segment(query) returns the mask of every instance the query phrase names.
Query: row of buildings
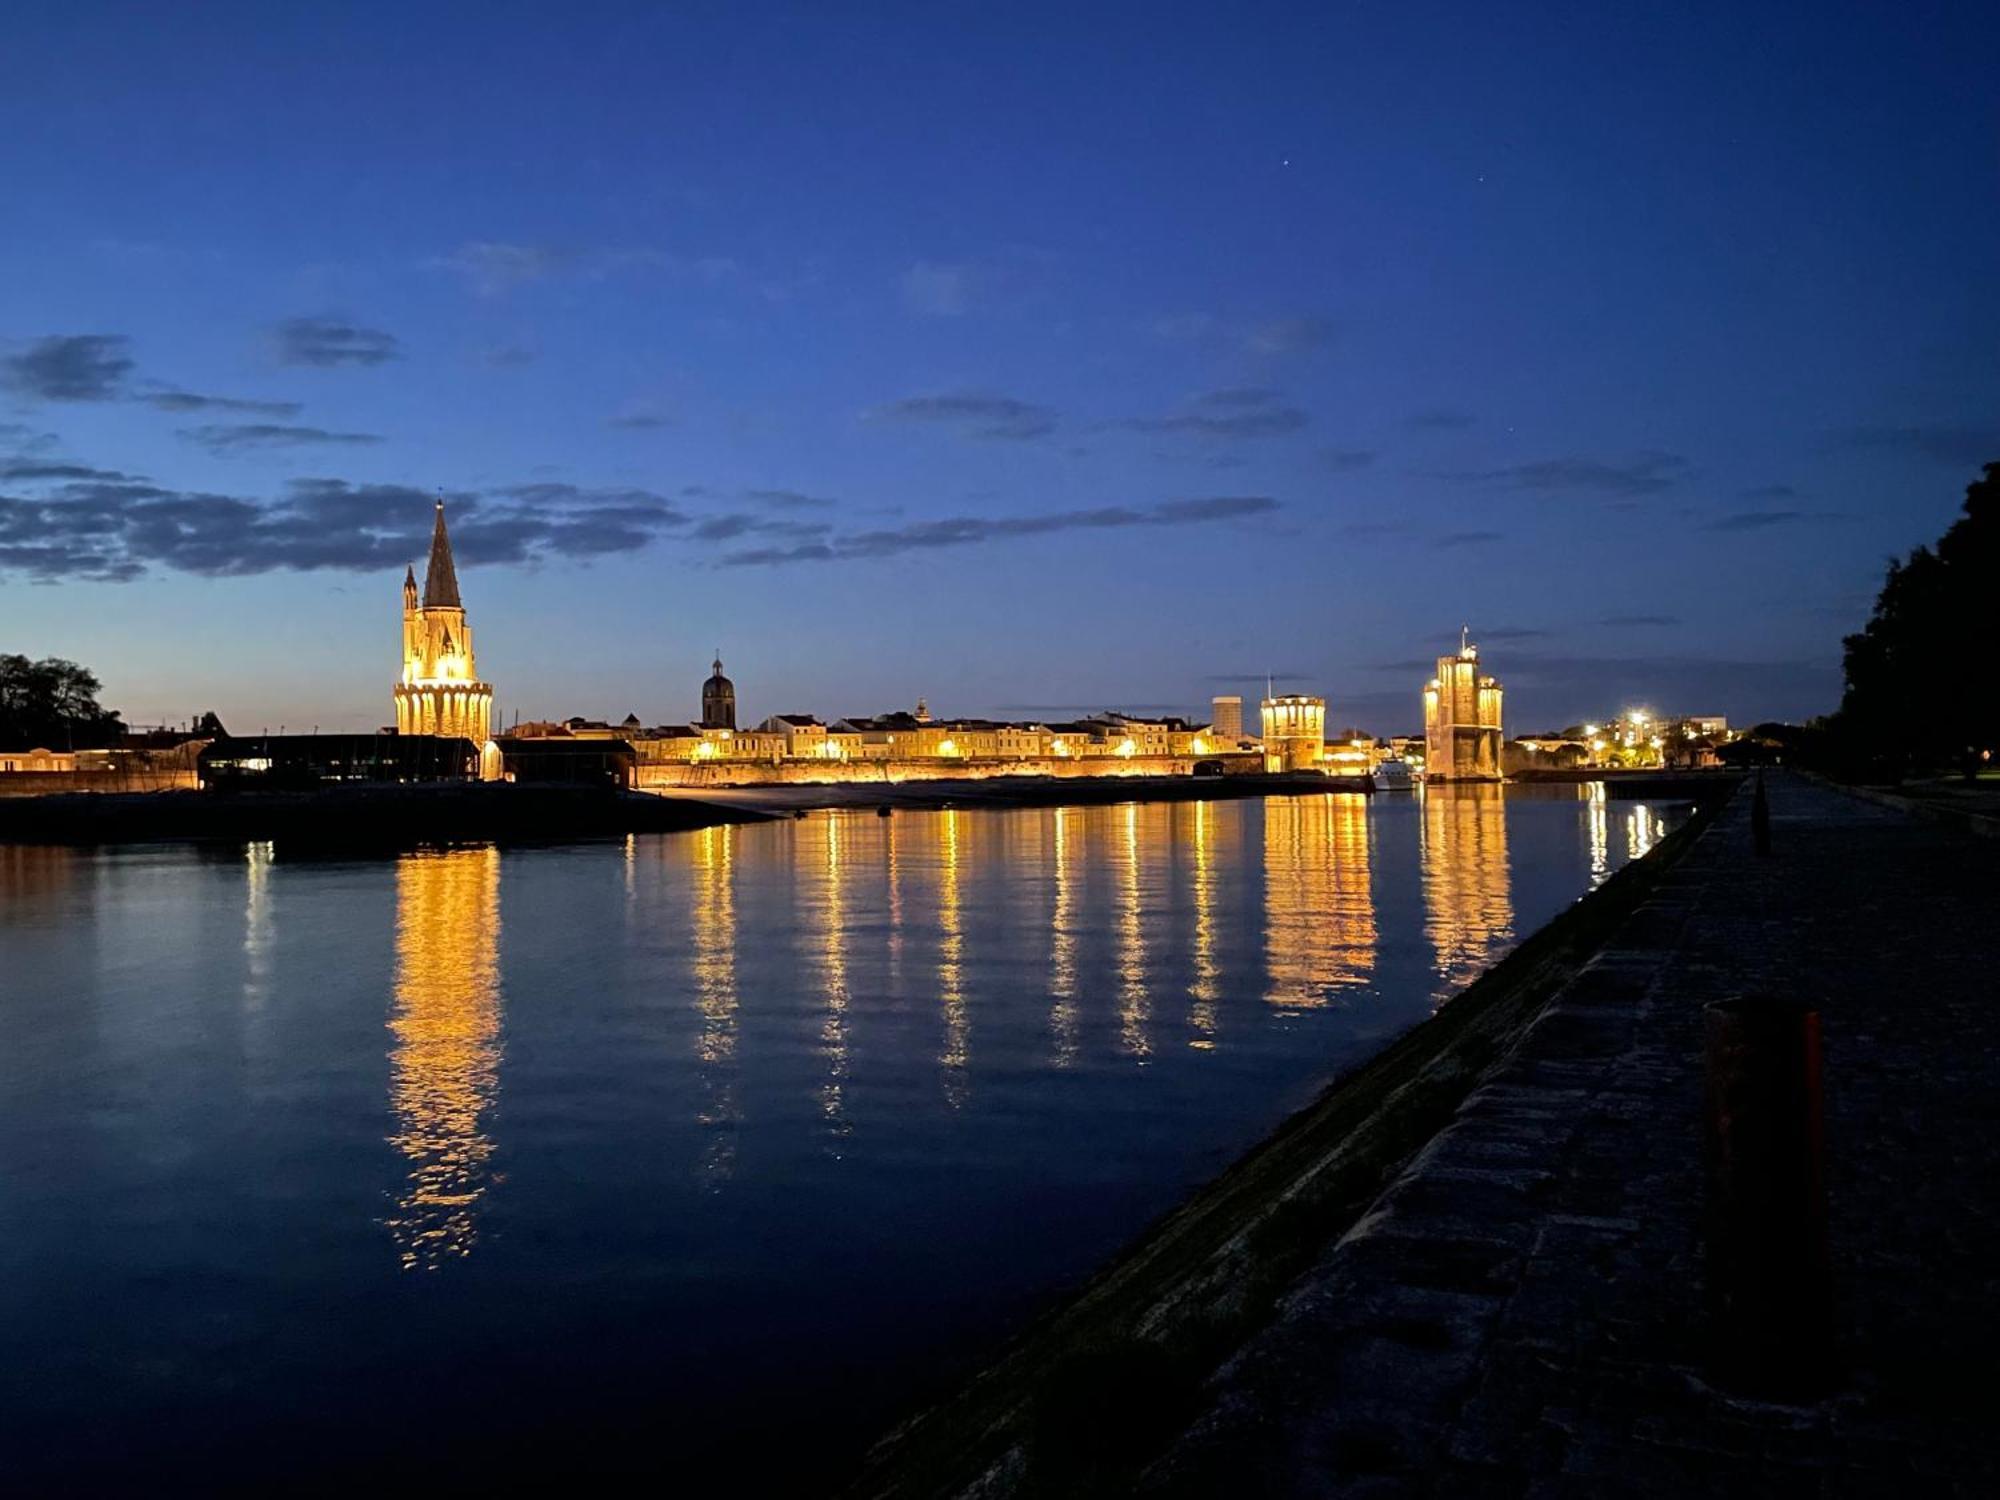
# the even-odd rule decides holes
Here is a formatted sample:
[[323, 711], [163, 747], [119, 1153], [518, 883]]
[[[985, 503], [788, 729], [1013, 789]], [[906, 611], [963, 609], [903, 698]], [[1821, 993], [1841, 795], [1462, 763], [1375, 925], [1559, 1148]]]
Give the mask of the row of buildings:
[[739, 724], [737, 691], [718, 654], [699, 691], [700, 715], [693, 721], [647, 725], [634, 714], [617, 723], [582, 718], [523, 724], [496, 735], [493, 685], [481, 677], [440, 499], [423, 584], [409, 568], [402, 583], [402, 670], [392, 692], [395, 726], [376, 735], [227, 737], [210, 714], [196, 736], [125, 751], [67, 753], [38, 747], [0, 748], [0, 776], [11, 782], [100, 781], [163, 786], [276, 776], [281, 769], [295, 779], [599, 779], [657, 787], [732, 779], [820, 780], [904, 776], [1306, 773], [1394, 780], [1413, 774], [1434, 781], [1496, 781], [1531, 769], [1697, 763], [1730, 733], [1721, 718], [1660, 721], [1634, 711], [1611, 721], [1513, 741], [1504, 737], [1502, 685], [1486, 672], [1467, 631], [1422, 689], [1423, 735], [1380, 740], [1352, 729], [1329, 735], [1324, 697], [1266, 692], [1250, 726], [1240, 695], [1215, 696], [1206, 720], [1105, 711], [1059, 722], [934, 716], [921, 697], [914, 708], [826, 720], [809, 713], [782, 713]]
[[[638, 767], [687, 772], [687, 780], [732, 769], [787, 768], [825, 775], [905, 763], [962, 771], [1028, 769], [1107, 773], [1184, 769], [1210, 772], [1311, 771], [1364, 777], [1392, 758], [1441, 780], [1498, 780], [1502, 774], [1501, 688], [1492, 677], [1479, 674], [1477, 648], [1463, 635], [1459, 652], [1439, 659], [1438, 674], [1424, 690], [1424, 739], [1380, 742], [1355, 730], [1328, 739], [1323, 697], [1268, 694], [1260, 701], [1257, 732], [1247, 732], [1240, 695], [1216, 696], [1207, 722], [1107, 711], [1060, 723], [933, 716], [922, 698], [913, 709], [824, 720], [810, 713], [775, 713], [753, 724], [739, 724], [736, 690], [718, 654], [701, 688], [698, 721], [647, 725], [634, 714], [617, 723], [582, 718], [517, 725], [502, 741], [618, 741], [630, 745]], [[396, 731], [403, 735], [444, 735], [483, 745], [492, 740], [493, 687], [479, 676], [440, 499], [423, 589], [409, 569], [403, 584], [402, 674], [393, 691]]]
[[1068, 720], [1024, 721], [934, 716], [921, 697], [913, 709], [824, 720], [810, 713], [782, 713], [740, 724], [737, 691], [718, 654], [700, 687], [698, 719], [648, 726], [634, 714], [617, 723], [582, 718], [523, 724], [496, 734], [493, 685], [481, 677], [440, 499], [422, 588], [412, 567], [402, 582], [401, 674], [392, 691], [394, 724], [373, 735], [263, 735], [232, 739], [210, 713], [179, 731], [134, 732], [116, 749], [72, 751], [0, 744], [0, 796], [62, 790], [159, 790], [196, 785], [482, 779], [597, 780], [659, 788], [734, 780], [829, 780], [935, 776], [1316, 773], [1396, 784], [1418, 774], [1432, 781], [1495, 781], [1533, 771], [1708, 764], [1733, 736], [1719, 716], [1664, 720], [1634, 710], [1607, 721], [1509, 741], [1504, 734], [1502, 687], [1483, 667], [1468, 631], [1422, 689], [1423, 734], [1379, 740], [1352, 728], [1329, 735], [1324, 697], [1266, 692], [1250, 725], [1241, 695], [1214, 696], [1206, 720], [1108, 710]]

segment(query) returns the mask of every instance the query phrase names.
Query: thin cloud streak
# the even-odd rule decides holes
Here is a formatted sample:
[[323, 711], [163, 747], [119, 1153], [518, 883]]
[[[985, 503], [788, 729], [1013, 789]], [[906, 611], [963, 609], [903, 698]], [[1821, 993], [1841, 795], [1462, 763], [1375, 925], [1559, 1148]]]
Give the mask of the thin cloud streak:
[[219, 455], [254, 449], [285, 448], [309, 446], [346, 446], [375, 444], [384, 440], [377, 434], [330, 431], [322, 428], [265, 423], [207, 425], [180, 430], [178, 435]]
[[285, 320], [273, 329], [278, 360], [284, 365], [334, 369], [343, 366], [373, 367], [401, 357], [401, 343], [394, 335], [331, 317], [304, 317]]
[[179, 390], [167, 389], [143, 393], [135, 399], [159, 410], [179, 414], [211, 412], [294, 418], [302, 412], [303, 404], [295, 401], [247, 399], [204, 395]]
[[1626, 460], [1609, 460], [1585, 456], [1565, 456], [1532, 461], [1490, 470], [1457, 472], [1441, 476], [1456, 481], [1530, 492], [1583, 494], [1632, 499], [1666, 491], [1685, 478], [1690, 466], [1685, 458], [1672, 453], [1647, 452]]
[[975, 545], [989, 541], [1070, 531], [1190, 525], [1260, 516], [1280, 509], [1278, 501], [1266, 496], [1174, 500], [1142, 508], [1118, 506], [1014, 517], [960, 517], [913, 523], [904, 527], [856, 532], [793, 545], [747, 549], [723, 555], [719, 565], [735, 567], [879, 558], [910, 552]]
[[1241, 440], [1280, 436], [1297, 431], [1309, 423], [1309, 415], [1299, 408], [1284, 404], [1278, 392], [1260, 388], [1232, 388], [1210, 392], [1191, 401], [1182, 410], [1163, 417], [1130, 419], [1110, 425], [1137, 432], [1174, 435], [1179, 434], [1219, 440]]
[[1028, 440], [1049, 434], [1057, 424], [1056, 414], [1050, 409], [1010, 397], [977, 393], [955, 393], [909, 397], [892, 402], [867, 414], [867, 420], [890, 423], [947, 425], [956, 429], [964, 436], [983, 439]]

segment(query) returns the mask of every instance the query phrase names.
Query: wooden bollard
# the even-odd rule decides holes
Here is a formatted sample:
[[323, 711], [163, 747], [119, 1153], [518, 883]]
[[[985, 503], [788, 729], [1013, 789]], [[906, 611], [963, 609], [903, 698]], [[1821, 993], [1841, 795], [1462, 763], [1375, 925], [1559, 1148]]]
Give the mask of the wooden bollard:
[[1744, 997], [1706, 1007], [1707, 1161], [1706, 1267], [1713, 1371], [1719, 1385], [1748, 1395], [1797, 1400], [1823, 1395], [1836, 1384], [1824, 1171], [1819, 1014], [1805, 1004], [1774, 998]]
[[1770, 813], [1763, 772], [1760, 767], [1756, 775], [1753, 791], [1750, 817], [1754, 852], [1760, 856], [1768, 856], [1771, 852]]

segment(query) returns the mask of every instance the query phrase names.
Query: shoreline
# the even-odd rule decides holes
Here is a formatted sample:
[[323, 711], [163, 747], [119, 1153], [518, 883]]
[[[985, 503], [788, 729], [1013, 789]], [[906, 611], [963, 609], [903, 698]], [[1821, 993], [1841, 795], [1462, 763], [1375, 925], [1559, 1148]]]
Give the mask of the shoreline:
[[309, 847], [396, 849], [432, 843], [496, 841], [560, 842], [795, 818], [810, 811], [872, 808], [884, 811], [1105, 805], [1128, 802], [1222, 800], [1285, 795], [1368, 794], [1369, 788], [1310, 773], [1227, 777], [1002, 778], [885, 783], [804, 783], [639, 792], [533, 783], [359, 784], [293, 792], [168, 791], [125, 793], [70, 793], [0, 800], [0, 843], [73, 845], [284, 840]]
[[721, 824], [766, 821], [777, 814], [689, 799], [673, 801], [605, 789], [470, 783], [438, 786], [361, 785], [292, 793], [183, 791], [122, 794], [79, 793], [0, 802], [0, 844], [95, 845], [166, 842], [227, 843], [282, 841], [295, 848], [361, 853], [399, 850], [430, 844], [481, 842], [565, 842], [643, 832], [676, 832]]
[[873, 1444], [843, 1482], [850, 1498], [1116, 1492], [1186, 1424], [1206, 1380], [1267, 1323], [1280, 1296], [1326, 1247], [1338, 1239], [1440, 1130], [1490, 1069], [1657, 888], [1716, 818], [1741, 783], [1734, 777], [1711, 784], [1718, 794], [1658, 845], [1535, 931], [1435, 1014], [1332, 1083], [1215, 1178], [1144, 1230], [1088, 1280], [1058, 1292], [1051, 1306], [951, 1389], [938, 1391]]
[[787, 815], [822, 810], [878, 808], [917, 810], [1109, 805], [1122, 803], [1230, 800], [1291, 795], [1372, 795], [1377, 790], [1368, 778], [1330, 776], [1310, 771], [1196, 777], [1192, 775], [1071, 777], [1006, 776], [904, 780], [889, 782], [800, 782], [651, 790], [642, 794], [667, 800], [703, 801]]

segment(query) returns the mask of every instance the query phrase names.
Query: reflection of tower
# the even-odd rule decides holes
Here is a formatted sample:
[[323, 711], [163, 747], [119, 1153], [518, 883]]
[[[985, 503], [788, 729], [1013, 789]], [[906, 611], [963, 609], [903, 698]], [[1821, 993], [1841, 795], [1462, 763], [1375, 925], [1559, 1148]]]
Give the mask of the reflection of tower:
[[703, 1174], [718, 1179], [730, 1176], [734, 1163], [737, 1110], [735, 1085], [738, 1000], [735, 967], [735, 926], [733, 900], [733, 825], [708, 826], [693, 835], [695, 888], [694, 941], [696, 994], [701, 1026], [696, 1049], [706, 1096], [697, 1120], [710, 1133], [703, 1159]]
[[1203, 799], [1183, 806], [1192, 818], [1192, 891], [1195, 910], [1190, 1019], [1191, 1033], [1190, 1046], [1200, 1050], [1213, 1050], [1217, 1025], [1218, 971], [1216, 960], [1215, 880], [1212, 841], [1213, 804]]
[[1149, 1007], [1146, 986], [1146, 962], [1141, 909], [1141, 866], [1138, 831], [1139, 803], [1124, 804], [1119, 871], [1120, 896], [1117, 920], [1118, 938], [1119, 1006], [1122, 1046], [1127, 1052], [1142, 1059], [1150, 1055], [1151, 1045], [1147, 1033]]
[[1366, 796], [1351, 794], [1269, 799], [1264, 805], [1265, 937], [1269, 1003], [1289, 1008], [1318, 1008], [1327, 1004], [1333, 990], [1365, 984], [1374, 971], [1377, 937], [1370, 871]]
[[811, 832], [821, 833], [825, 844], [818, 915], [821, 932], [821, 973], [825, 996], [825, 1015], [821, 1030], [821, 1044], [827, 1072], [820, 1091], [822, 1116], [830, 1132], [837, 1137], [849, 1134], [850, 1127], [845, 1115], [845, 1089], [848, 1069], [847, 1026], [849, 999], [845, 942], [847, 935], [843, 858], [849, 825], [844, 814], [834, 812], [799, 827], [809, 850]]
[[959, 834], [958, 812], [948, 809], [934, 815], [940, 846], [938, 985], [945, 1029], [944, 1047], [941, 1055], [947, 1100], [956, 1108], [968, 1098], [969, 1019], [963, 985], [963, 931], [960, 907]]
[[1495, 678], [1479, 675], [1477, 648], [1463, 631], [1459, 653], [1438, 658], [1437, 675], [1424, 689], [1426, 750], [1425, 773], [1427, 780], [1497, 780], [1501, 777], [1502, 691]]
[[736, 729], [736, 695], [733, 683], [724, 673], [718, 650], [710, 676], [703, 683], [701, 727], [709, 729]]
[[1425, 928], [1435, 950], [1436, 999], [1442, 1001], [1476, 977], [1511, 939], [1512, 916], [1503, 789], [1496, 785], [1427, 786], [1423, 798], [1421, 869], [1426, 911]]
[[1241, 738], [1243, 732], [1242, 709], [1242, 699], [1240, 695], [1221, 695], [1213, 697], [1211, 705], [1212, 730], [1217, 742], [1233, 748], [1233, 742]]
[[1077, 837], [1075, 813], [1060, 805], [1052, 811], [1054, 900], [1051, 922], [1050, 1026], [1053, 1046], [1053, 1065], [1060, 1068], [1071, 1066], [1077, 1058], [1079, 1014], [1077, 996], [1074, 846]]
[[253, 1010], [261, 1007], [268, 995], [270, 972], [271, 924], [269, 908], [268, 883], [275, 848], [271, 841], [253, 841], [246, 845], [246, 927], [244, 945], [246, 971], [243, 994], [246, 1007]]
[[432, 545], [421, 603], [413, 572], [407, 571], [403, 591], [403, 670], [393, 695], [399, 733], [463, 737], [482, 745], [489, 739], [492, 696], [491, 685], [478, 680], [471, 633], [466, 625], [441, 499], [437, 502]]
[[475, 1242], [475, 1205], [488, 1186], [487, 1167], [494, 1148], [481, 1123], [497, 1092], [501, 1054], [498, 958], [500, 855], [493, 847], [404, 856], [397, 866], [397, 958], [394, 1014], [388, 1025], [397, 1040], [391, 1052], [391, 1099], [399, 1127], [391, 1142], [409, 1163], [404, 1190], [388, 1225], [399, 1247], [403, 1268], [430, 1270], [469, 1254]]

